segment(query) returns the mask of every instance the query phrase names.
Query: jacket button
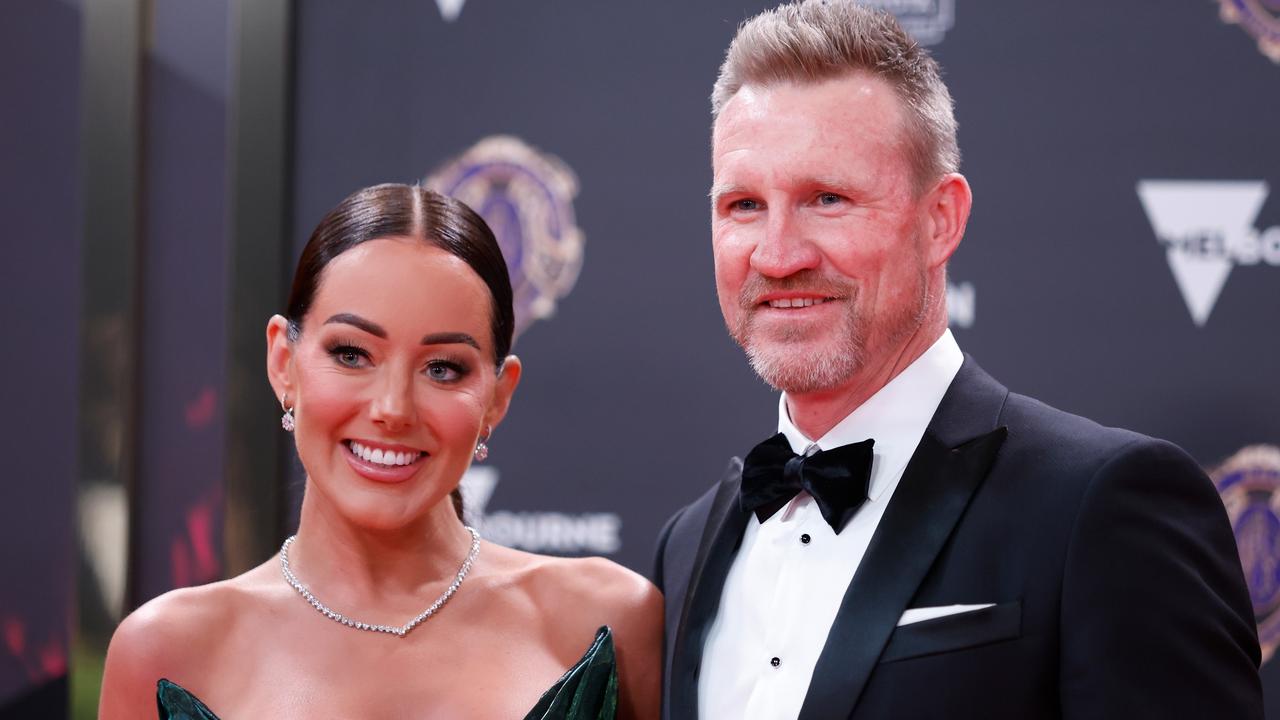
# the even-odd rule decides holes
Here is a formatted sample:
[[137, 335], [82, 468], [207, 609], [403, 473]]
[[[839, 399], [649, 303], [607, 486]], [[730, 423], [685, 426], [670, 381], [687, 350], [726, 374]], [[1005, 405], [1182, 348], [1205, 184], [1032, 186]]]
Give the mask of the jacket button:
[[770, 661], [771, 666], [775, 667], [775, 668], [779, 666], [781, 661], [779, 657], [773, 657]]

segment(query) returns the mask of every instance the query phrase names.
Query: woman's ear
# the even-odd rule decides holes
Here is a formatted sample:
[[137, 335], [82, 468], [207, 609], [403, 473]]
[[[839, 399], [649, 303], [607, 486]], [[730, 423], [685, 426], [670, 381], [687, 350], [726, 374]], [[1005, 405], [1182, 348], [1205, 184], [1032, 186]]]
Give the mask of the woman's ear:
[[506, 415], [512, 397], [519, 383], [522, 373], [522, 363], [516, 355], [508, 355], [505, 360], [497, 379], [493, 401], [485, 415], [484, 425], [491, 427], [496, 427]]
[[[278, 402], [287, 395], [294, 396], [294, 387], [292, 371], [293, 345], [289, 338], [288, 320], [279, 314], [271, 316], [266, 328], [267, 354], [266, 360], [268, 378]], [[292, 397], [291, 403], [296, 403], [296, 397]]]

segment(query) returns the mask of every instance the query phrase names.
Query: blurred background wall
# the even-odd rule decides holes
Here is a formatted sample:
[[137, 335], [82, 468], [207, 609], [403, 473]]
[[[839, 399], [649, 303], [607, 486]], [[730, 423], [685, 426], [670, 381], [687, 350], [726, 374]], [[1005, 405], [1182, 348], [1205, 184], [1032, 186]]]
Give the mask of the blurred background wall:
[[[755, 378], [722, 327], [713, 287], [708, 225], [710, 85], [736, 24], [768, 3], [734, 1], [600, 3], [587, 0], [201, 0], [14, 0], [0, 26], [0, 217], [7, 219], [0, 287], [11, 359], [0, 383], [8, 473], [0, 497], [0, 717], [93, 717], [106, 641], [122, 615], [165, 590], [230, 576], [270, 557], [293, 527], [303, 479], [263, 372], [263, 325], [282, 306], [294, 260], [320, 216], [355, 188], [380, 182], [427, 182], [478, 207], [499, 233], [517, 286], [525, 380], [485, 462], [464, 481], [472, 518], [489, 539], [540, 552], [606, 555], [644, 573], [660, 523], [715, 480], [726, 460], [773, 433], [777, 398]], [[1193, 453], [1218, 484], [1236, 529], [1268, 659], [1280, 635], [1280, 398], [1280, 202], [1271, 191], [1280, 178], [1280, 7], [1261, 0], [1196, 0], [1180, 3], [1030, 3], [1013, 0], [880, 0], [935, 51], [957, 103], [964, 171], [975, 190], [975, 211], [950, 273], [951, 324], [962, 347], [1011, 388], [1103, 422], [1171, 439]], [[1264, 664], [1270, 717], [1280, 717], [1280, 669]]]

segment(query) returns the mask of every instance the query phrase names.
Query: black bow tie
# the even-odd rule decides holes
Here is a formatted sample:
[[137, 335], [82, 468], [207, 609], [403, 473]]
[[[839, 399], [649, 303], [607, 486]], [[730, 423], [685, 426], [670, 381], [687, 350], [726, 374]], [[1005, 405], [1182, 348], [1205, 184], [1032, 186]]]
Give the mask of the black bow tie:
[[771, 516], [802, 490], [808, 492], [814, 499], [823, 517], [837, 534], [867, 498], [873, 456], [871, 439], [806, 456], [795, 455], [785, 435], [779, 433], [755, 447], [744, 460], [739, 500], [742, 511], [754, 511], [761, 522]]

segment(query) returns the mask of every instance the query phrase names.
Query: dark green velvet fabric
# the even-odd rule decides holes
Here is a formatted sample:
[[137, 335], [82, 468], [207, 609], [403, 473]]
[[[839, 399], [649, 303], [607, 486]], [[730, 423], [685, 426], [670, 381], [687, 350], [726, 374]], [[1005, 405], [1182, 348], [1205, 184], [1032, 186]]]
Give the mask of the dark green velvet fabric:
[[[615, 651], [611, 631], [607, 626], [598, 630], [594, 641], [583, 657], [546, 691], [524, 720], [614, 720], [616, 713], [618, 689]], [[200, 700], [180, 686], [166, 679], [157, 682], [157, 703], [160, 720], [220, 720]]]
[[554, 685], [545, 692], [535, 707], [526, 715], [525, 720], [613, 720], [616, 716], [618, 688], [615, 650], [610, 629], [606, 626], [599, 629], [594, 642], [583, 657]]
[[160, 679], [157, 684], [157, 703], [160, 720], [220, 720], [200, 700], [180, 686], [166, 679]]

